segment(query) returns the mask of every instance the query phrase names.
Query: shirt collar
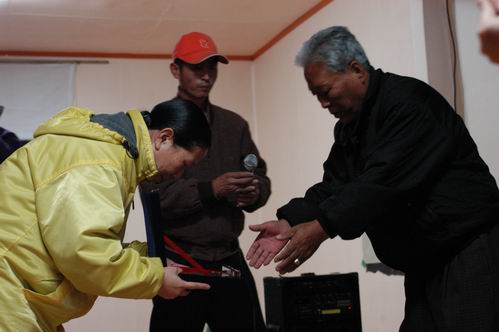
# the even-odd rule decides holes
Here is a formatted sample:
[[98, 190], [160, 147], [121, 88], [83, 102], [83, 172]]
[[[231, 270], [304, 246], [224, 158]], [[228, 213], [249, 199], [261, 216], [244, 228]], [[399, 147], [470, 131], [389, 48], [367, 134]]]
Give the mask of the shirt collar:
[[[209, 97], [206, 104], [206, 106], [203, 110], [202, 108], [203, 113], [207, 119], [209, 123], [211, 123], [212, 109], [212, 105], [209, 99]], [[176, 98], [178, 98], [182, 99], [179, 92], [178, 91]]]

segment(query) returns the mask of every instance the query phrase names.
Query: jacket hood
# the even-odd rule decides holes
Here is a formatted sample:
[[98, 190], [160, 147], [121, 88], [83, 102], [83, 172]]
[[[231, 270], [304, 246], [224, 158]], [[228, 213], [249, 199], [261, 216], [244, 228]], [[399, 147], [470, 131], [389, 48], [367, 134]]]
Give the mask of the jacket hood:
[[138, 179], [141, 181], [154, 175], [158, 172], [152, 150], [152, 145], [147, 127], [139, 111], [130, 111], [126, 114], [124, 113], [110, 114], [95, 114], [87, 108], [69, 107], [56, 115], [38, 127], [34, 134], [34, 138], [48, 134], [69, 136], [105, 142], [112, 144], [121, 145], [126, 149], [130, 158], [134, 159], [137, 165]]
[[108, 129], [99, 124], [90, 121], [90, 119], [94, 114], [89, 109], [73, 107], [69, 107], [56, 115], [38, 127], [34, 134], [35, 138], [40, 136], [49, 134], [69, 136], [95, 140], [121, 145], [126, 139], [120, 134], [114, 131]]

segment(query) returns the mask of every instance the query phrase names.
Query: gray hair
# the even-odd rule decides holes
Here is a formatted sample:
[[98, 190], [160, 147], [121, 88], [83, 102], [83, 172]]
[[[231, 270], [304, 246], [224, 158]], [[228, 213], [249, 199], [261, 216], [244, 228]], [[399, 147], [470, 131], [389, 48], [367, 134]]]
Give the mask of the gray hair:
[[354, 60], [366, 68], [370, 67], [369, 61], [362, 47], [355, 37], [346, 27], [340, 26], [334, 26], [322, 30], [316, 33], [308, 40], [304, 43], [300, 51], [296, 56], [295, 61], [296, 65], [303, 67], [309, 64], [319, 62], [327, 64], [329, 68], [336, 72], [344, 72], [350, 63]]

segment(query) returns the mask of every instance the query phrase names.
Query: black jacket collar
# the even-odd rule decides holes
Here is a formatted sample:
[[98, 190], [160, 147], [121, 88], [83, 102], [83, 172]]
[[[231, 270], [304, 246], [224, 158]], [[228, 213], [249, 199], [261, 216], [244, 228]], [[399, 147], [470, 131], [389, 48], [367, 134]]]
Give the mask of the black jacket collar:
[[380, 86], [381, 77], [385, 73], [380, 69], [375, 70], [373, 67], [369, 67], [369, 79], [368, 88], [360, 111], [356, 113], [350, 123], [346, 124], [338, 122], [335, 127], [335, 142], [343, 146], [356, 145], [359, 143], [359, 136], [364, 125], [377, 98]]

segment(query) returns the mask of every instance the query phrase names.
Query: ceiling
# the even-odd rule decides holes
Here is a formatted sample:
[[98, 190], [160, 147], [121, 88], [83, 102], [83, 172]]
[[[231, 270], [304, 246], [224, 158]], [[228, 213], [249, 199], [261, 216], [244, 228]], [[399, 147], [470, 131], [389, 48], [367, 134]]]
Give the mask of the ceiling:
[[171, 53], [177, 40], [182, 34], [193, 31], [199, 31], [211, 35], [217, 44], [220, 52], [228, 55], [234, 59], [254, 59], [284, 35], [333, 0], [79, 0], [0, 0], [0, 55], [51, 55], [64, 54], [127, 57], [165, 57]]

